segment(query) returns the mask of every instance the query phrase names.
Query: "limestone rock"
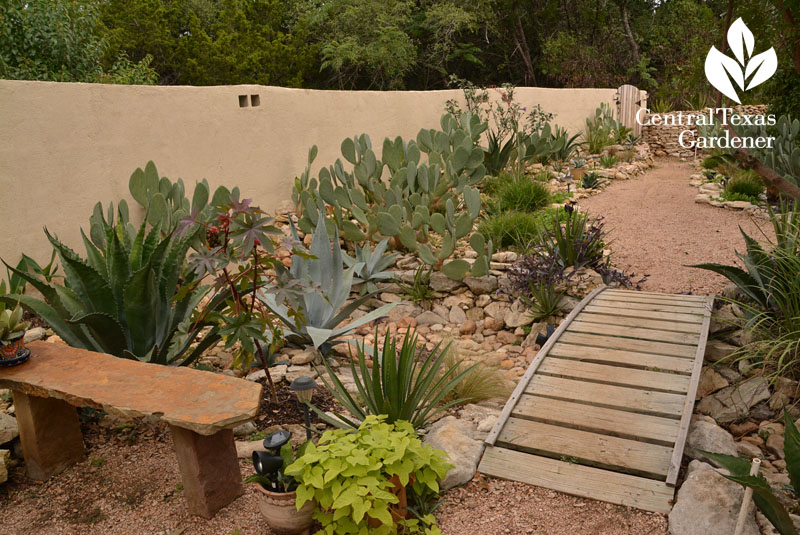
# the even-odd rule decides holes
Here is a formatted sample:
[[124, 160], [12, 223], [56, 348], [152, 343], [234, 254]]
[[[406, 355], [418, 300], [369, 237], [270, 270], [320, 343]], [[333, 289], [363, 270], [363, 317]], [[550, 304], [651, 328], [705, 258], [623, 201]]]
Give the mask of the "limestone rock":
[[252, 422], [246, 422], [237, 426], [233, 430], [234, 436], [248, 436], [257, 431], [256, 425]]
[[0, 445], [10, 442], [19, 435], [18, 424], [16, 418], [4, 412], [0, 412]]
[[[287, 372], [288, 366], [284, 364], [281, 364], [270, 367], [270, 376], [274, 384], [283, 380]], [[262, 368], [248, 374], [245, 378], [250, 381], [257, 381], [266, 377], [266, 373]]]
[[3, 483], [8, 480], [8, 470], [10, 463], [11, 459], [11, 455], [10, 450], [1, 449], [0, 452], [0, 483]]
[[741, 441], [736, 443], [737, 451], [737, 456], [745, 457], [750, 459], [755, 458], [763, 458], [763, 453], [761, 449], [756, 445], [746, 441]]
[[[693, 459], [689, 466], [686, 479], [677, 494], [677, 501], [669, 515], [669, 527], [671, 535], [731, 535], [734, 530], [744, 490], [740, 485], [726, 479], [708, 464]], [[743, 535], [761, 535], [754, 516], [750, 514], [746, 520]]]
[[743, 416], [747, 416], [752, 408], [757, 404], [770, 398], [768, 382], [764, 377], [753, 377], [736, 385], [730, 386], [702, 399], [696, 406], [697, 412], [711, 416], [717, 422], [725, 424], [733, 422]]
[[452, 306], [449, 311], [448, 318], [450, 323], [457, 325], [461, 325], [467, 321], [467, 317], [464, 310], [458, 306]]
[[716, 362], [726, 357], [738, 348], [737, 347], [719, 340], [709, 340], [706, 345], [705, 360], [712, 362]]
[[315, 363], [322, 363], [322, 358], [321, 354], [317, 349], [310, 348], [295, 355], [291, 357], [291, 364], [295, 366], [299, 366], [307, 364]]
[[439, 271], [434, 271], [431, 275], [430, 286], [433, 291], [442, 292], [451, 292], [462, 285], [462, 281], [453, 280], [443, 273]]
[[261, 440], [251, 441], [241, 441], [237, 440], [235, 443], [238, 458], [247, 459], [251, 459], [253, 451], [264, 451], [263, 444]]
[[536, 346], [536, 339], [539, 334], [545, 335], [547, 330], [547, 324], [543, 322], [532, 324], [530, 332], [522, 343], [520, 347], [527, 348], [532, 348]]
[[425, 437], [424, 442], [432, 447], [442, 450], [447, 454], [449, 463], [453, 465], [441, 483], [442, 490], [447, 490], [455, 486], [465, 484], [472, 479], [477, 470], [478, 463], [483, 452], [484, 445], [482, 441], [473, 438], [473, 426], [470, 422], [458, 419], [453, 416], [448, 416], [434, 423]]
[[313, 379], [316, 379], [318, 375], [315, 369], [314, 369], [309, 366], [291, 366], [287, 368], [285, 377], [286, 381], [291, 384], [294, 380], [300, 377], [309, 377]]
[[41, 327], [33, 327], [35, 328], [28, 329], [25, 333], [23, 341], [26, 344], [34, 341], [43, 339], [45, 335], [45, 329]]
[[466, 284], [470, 291], [476, 295], [479, 295], [491, 293], [496, 290], [498, 285], [497, 278], [491, 275], [485, 275], [482, 277], [468, 277], [464, 279], [464, 284]]
[[689, 457], [716, 464], [700, 452], [699, 450], [736, 456], [737, 454], [737, 447], [732, 435], [716, 424], [713, 419], [706, 416], [697, 416], [691, 425], [687, 439], [686, 453]]
[[519, 299], [513, 303], [504, 315], [504, 321], [506, 326], [512, 329], [533, 323], [534, 319], [531, 315], [527, 306]]
[[510, 306], [506, 303], [498, 301], [495, 301], [484, 307], [484, 311], [486, 315], [495, 319], [499, 319], [504, 320], [506, 313]]
[[709, 367], [704, 367], [702, 370], [699, 382], [696, 399], [701, 399], [729, 385], [728, 381], [714, 369]]
[[417, 316], [416, 319], [418, 325], [446, 324], [447, 322], [444, 318], [435, 313], [431, 311], [425, 311]]

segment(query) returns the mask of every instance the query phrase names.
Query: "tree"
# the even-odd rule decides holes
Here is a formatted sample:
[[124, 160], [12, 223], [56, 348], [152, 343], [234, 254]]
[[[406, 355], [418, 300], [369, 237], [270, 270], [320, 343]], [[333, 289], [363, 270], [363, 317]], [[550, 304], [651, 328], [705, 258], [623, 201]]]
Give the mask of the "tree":
[[[154, 83], [154, 76], [146, 64], [119, 64], [117, 71], [105, 72], [103, 68], [103, 60], [108, 47], [107, 40], [99, 33], [98, 12], [93, 3], [76, 0], [38, 0], [34, 2], [23, 0], [8, 0], [0, 5], [0, 77], [11, 79], [83, 82], [104, 81], [114, 83], [127, 83], [128, 79], [118, 75], [123, 67], [137, 71], [139, 83]], [[117, 58], [118, 63], [124, 58]]]
[[153, 67], [159, 74], [162, 83], [190, 85], [257, 84], [305, 87], [318, 67], [317, 50], [309, 41], [307, 26], [303, 20], [293, 20], [291, 11], [281, 0], [104, 0], [102, 4], [102, 20], [113, 54], [125, 53], [136, 61], [153, 55]]

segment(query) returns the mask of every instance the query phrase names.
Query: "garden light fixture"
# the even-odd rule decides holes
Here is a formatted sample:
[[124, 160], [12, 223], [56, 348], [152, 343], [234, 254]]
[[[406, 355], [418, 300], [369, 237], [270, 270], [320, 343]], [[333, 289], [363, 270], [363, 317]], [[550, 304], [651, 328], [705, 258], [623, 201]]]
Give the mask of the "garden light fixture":
[[309, 377], [299, 377], [291, 383], [290, 388], [297, 396], [298, 400], [303, 406], [307, 439], [311, 440], [310, 417], [308, 405], [312, 398], [314, 389], [317, 385], [315, 381]]

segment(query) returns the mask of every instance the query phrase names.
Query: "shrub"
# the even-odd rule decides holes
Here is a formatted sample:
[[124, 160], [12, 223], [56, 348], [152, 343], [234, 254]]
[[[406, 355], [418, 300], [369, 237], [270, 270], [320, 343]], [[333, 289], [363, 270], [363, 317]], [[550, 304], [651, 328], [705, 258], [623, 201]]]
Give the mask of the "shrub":
[[614, 141], [614, 137], [615, 127], [618, 123], [613, 119], [610, 107], [605, 103], [596, 109], [594, 116], [586, 119], [584, 132], [583, 133], [584, 141], [590, 154], [599, 154], [606, 146], [611, 145]]
[[758, 198], [764, 191], [765, 187], [759, 175], [753, 171], [746, 170], [737, 172], [732, 178], [730, 178], [725, 186], [725, 191], [732, 194], [739, 194], [754, 198]]
[[746, 253], [737, 253], [745, 268], [710, 263], [691, 266], [713, 271], [724, 276], [736, 285], [741, 296], [733, 300], [748, 313], [744, 327], [753, 334], [754, 342], [747, 344], [734, 354], [734, 358], [746, 356], [768, 368], [774, 374], [787, 374], [800, 377], [800, 253], [800, 211], [796, 204], [784, 203], [779, 214], [769, 210], [777, 241], [763, 246], [742, 231], [746, 246]]
[[507, 248], [512, 247], [522, 250], [527, 250], [531, 243], [536, 241], [540, 235], [541, 228], [556, 218], [560, 220], [566, 217], [564, 211], [556, 208], [549, 208], [534, 213], [518, 212], [506, 212], [490, 216], [482, 221], [478, 228], [479, 233], [499, 247]]
[[589, 215], [567, 211], [566, 221], [563, 225], [558, 220], [552, 220], [549, 225], [544, 228], [541, 234], [541, 244], [546, 254], [558, 259], [563, 267], [595, 266], [603, 259], [603, 251], [607, 244], [605, 240], [607, 234], [603, 228], [602, 218], [589, 219]]
[[554, 177], [553, 173], [548, 170], [543, 170], [539, 172], [538, 172], [536, 176], [536, 180], [540, 182], [548, 182], [554, 178]]
[[420, 265], [416, 271], [412, 282], [406, 283], [396, 278], [396, 282], [405, 295], [410, 298], [412, 302], [416, 305], [429, 301], [434, 297], [433, 292], [430, 287], [430, 282], [432, 275], [432, 268], [426, 269], [426, 265]]
[[542, 208], [550, 204], [550, 191], [547, 185], [531, 180], [523, 175], [501, 183], [498, 192], [498, 206], [501, 211], [510, 211], [533, 212]]
[[603, 168], [609, 168], [615, 166], [619, 161], [618, 156], [614, 155], [605, 155], [600, 157], [600, 163]]
[[[461, 401], [441, 402], [469, 372], [472, 368], [461, 369], [457, 366], [444, 367], [449, 346], [442, 348], [438, 344], [425, 358], [418, 354], [417, 336], [411, 332], [406, 333], [398, 354], [396, 339], [386, 332], [381, 349], [376, 328], [371, 371], [367, 365], [367, 353], [365, 344], [358, 345], [356, 357], [351, 358], [350, 367], [363, 404], [359, 403], [346, 389], [326, 360], [323, 360], [330, 382], [320, 375], [322, 381], [339, 403], [358, 420], [363, 420], [369, 415], [385, 415], [387, 423], [394, 423], [400, 420], [408, 421], [417, 429], [424, 427], [437, 414]], [[312, 406], [319, 416], [333, 425], [357, 427], [356, 423], [337, 413], [338, 420], [331, 418], [317, 408]]]
[[[706, 452], [701, 452], [728, 471], [730, 475], [722, 474], [728, 479], [753, 490], [753, 500], [757, 507], [780, 534], [787, 535], [793, 535], [797, 533], [791, 516], [773, 492], [772, 487], [765, 477], [760, 472], [757, 476], [750, 475], [751, 461], [747, 459], [725, 454]], [[785, 430], [783, 444], [784, 457], [786, 461], [789, 478], [791, 484], [789, 488], [793, 494], [791, 511], [795, 511], [798, 505], [797, 498], [800, 494], [800, 434], [793, 419], [786, 410], [784, 416], [784, 424]]]
[[478, 362], [475, 366], [470, 366], [463, 362], [451, 345], [445, 359], [443, 369], [457, 368], [458, 372], [469, 369], [468, 373], [458, 382], [450, 393], [444, 397], [443, 402], [456, 401], [459, 406], [469, 403], [478, 403], [482, 401], [498, 398], [506, 399], [512, 393], [513, 387], [507, 379], [503, 370], [496, 366], [490, 365], [484, 362]]
[[426, 488], [435, 493], [439, 492], [438, 480], [444, 477], [451, 466], [444, 459], [444, 453], [422, 443], [411, 424], [400, 420], [392, 424], [386, 421], [386, 417], [369, 415], [356, 430], [334, 430], [325, 432], [317, 444], [309, 444], [304, 454], [285, 469], [285, 473], [300, 483], [297, 489], [297, 509], [312, 499], [319, 505], [313, 516], [322, 524], [322, 532], [340, 535], [365, 533], [369, 532], [393, 534], [401, 530], [405, 533], [423, 533], [434, 535], [441, 533], [432, 514], [426, 515], [421, 519], [402, 519], [393, 506], [399, 502], [396, 492], [409, 485], [420, 496]]

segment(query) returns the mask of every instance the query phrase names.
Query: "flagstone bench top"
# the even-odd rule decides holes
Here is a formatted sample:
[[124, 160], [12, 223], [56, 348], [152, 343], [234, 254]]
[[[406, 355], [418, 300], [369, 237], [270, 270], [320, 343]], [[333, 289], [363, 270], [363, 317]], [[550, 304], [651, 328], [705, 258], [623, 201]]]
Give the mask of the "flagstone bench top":
[[57, 398], [76, 406], [89, 406], [102, 409], [109, 413], [131, 417], [154, 416], [172, 425], [191, 430], [202, 435], [211, 435], [223, 429], [232, 428], [255, 417], [259, 408], [262, 386], [258, 383], [215, 373], [182, 367], [174, 367], [145, 363], [56, 344], [39, 341], [29, 344], [31, 358], [24, 364], [9, 368], [0, 368], [0, 387], [20, 391], [32, 396]]

